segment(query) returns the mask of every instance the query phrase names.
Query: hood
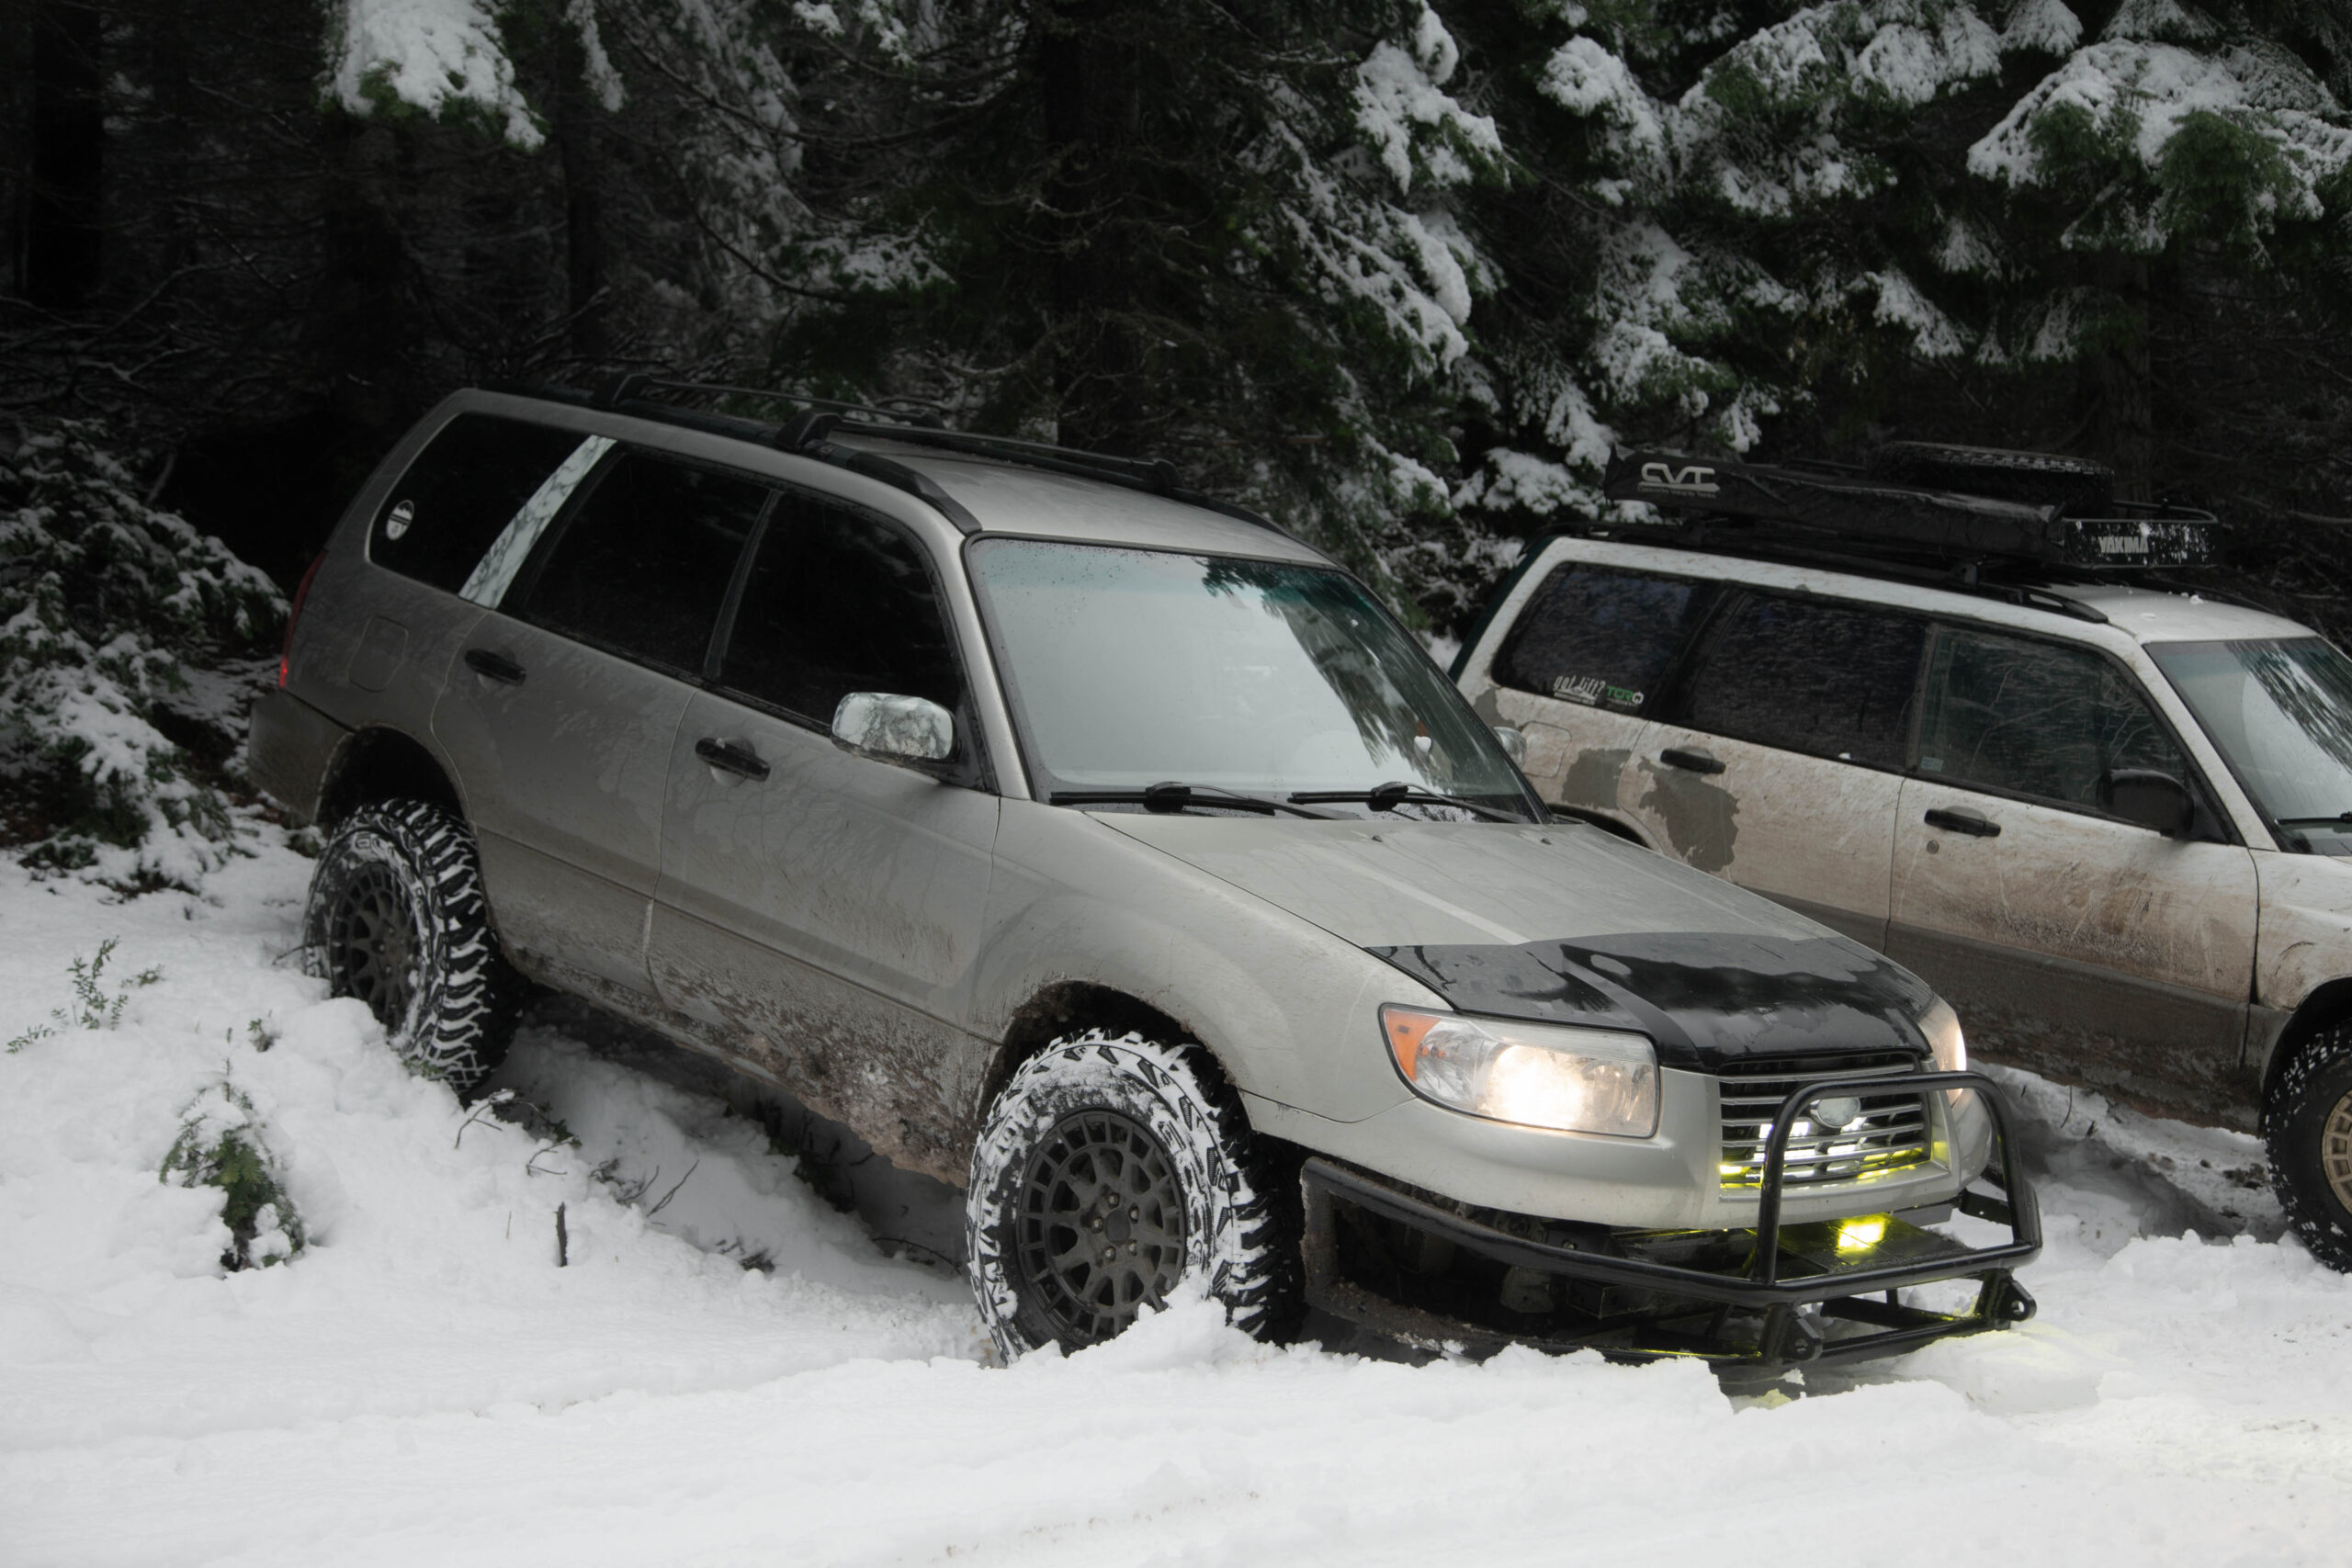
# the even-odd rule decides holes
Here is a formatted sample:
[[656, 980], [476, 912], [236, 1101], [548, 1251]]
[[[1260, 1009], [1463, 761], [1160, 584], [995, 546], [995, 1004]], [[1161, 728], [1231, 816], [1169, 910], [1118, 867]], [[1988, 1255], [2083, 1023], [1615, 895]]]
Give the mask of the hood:
[[1880, 954], [1765, 899], [1591, 828], [1376, 820], [1321, 821], [1102, 813], [1097, 820], [1273, 904], [1390, 963], [1467, 1013], [1640, 1031], [1656, 1041], [1662, 1064], [1708, 1068], [1739, 1058], [1928, 1048], [1916, 1021], [1935, 1001], [1928, 986]]

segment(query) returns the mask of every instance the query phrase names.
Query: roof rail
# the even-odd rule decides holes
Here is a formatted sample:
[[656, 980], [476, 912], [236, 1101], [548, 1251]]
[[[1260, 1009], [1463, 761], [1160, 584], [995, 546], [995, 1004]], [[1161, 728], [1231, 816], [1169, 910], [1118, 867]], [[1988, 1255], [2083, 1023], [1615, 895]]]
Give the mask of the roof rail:
[[[980, 531], [977, 519], [928, 478], [876, 454], [854, 453], [832, 441], [835, 432], [847, 432], [1074, 475], [1154, 493], [1283, 535], [1288, 531], [1250, 508], [1182, 487], [1174, 465], [1166, 458], [1139, 458], [1016, 438], [950, 430], [935, 413], [897, 411], [783, 391], [628, 372], [606, 375], [588, 395], [567, 388], [530, 389], [538, 395], [759, 440], [775, 447], [851, 468], [920, 496], [944, 511], [967, 534]], [[775, 426], [679, 406], [663, 392], [755, 399], [794, 406], [799, 411]]]
[[1721, 521], [1738, 531], [1838, 554], [1949, 566], [2011, 563], [2073, 570], [2202, 565], [2213, 559], [2218, 520], [2207, 511], [2112, 500], [2110, 473], [2075, 459], [1904, 444], [1902, 470], [1914, 478], [1894, 480], [1870, 469], [1755, 465], [1659, 451], [1634, 451], [1611, 459], [1603, 488], [1611, 499], [1645, 502], [1677, 513], [1695, 528]]

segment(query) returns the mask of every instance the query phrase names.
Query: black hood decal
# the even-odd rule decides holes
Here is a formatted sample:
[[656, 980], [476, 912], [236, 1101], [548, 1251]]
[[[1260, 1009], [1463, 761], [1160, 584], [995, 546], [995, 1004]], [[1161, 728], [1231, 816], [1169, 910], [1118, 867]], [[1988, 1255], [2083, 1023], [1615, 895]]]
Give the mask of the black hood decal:
[[1430, 945], [1366, 949], [1439, 993], [1460, 1011], [1530, 1021], [1641, 1031], [1656, 1041], [1661, 1065], [1712, 1069], [1745, 1058], [1813, 1055], [1900, 1049], [1924, 1054], [1928, 1044], [1916, 1021], [1934, 1003], [1934, 993], [1916, 976], [1856, 942], [1832, 935], [1801, 938], [1688, 932], [1626, 934], [1510, 945]]

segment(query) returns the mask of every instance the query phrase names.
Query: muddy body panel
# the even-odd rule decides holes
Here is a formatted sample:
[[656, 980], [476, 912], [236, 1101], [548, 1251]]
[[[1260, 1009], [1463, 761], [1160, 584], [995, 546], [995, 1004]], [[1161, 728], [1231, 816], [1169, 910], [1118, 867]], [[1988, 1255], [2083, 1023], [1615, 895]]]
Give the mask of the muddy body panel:
[[672, 748], [690, 692], [675, 679], [498, 614], [484, 616], [469, 644], [526, 672], [519, 681], [480, 672], [461, 661], [435, 716], [433, 732], [453, 763], [480, 845], [486, 892], [503, 939], [525, 963], [593, 974], [624, 985], [650, 990], [643, 952], [647, 915], [660, 870], [661, 829]]
[[[714, 694], [696, 694], [673, 744], [662, 834], [661, 878], [650, 918], [648, 962], [664, 1004], [724, 1032], [732, 1051], [757, 1062], [812, 1109], [852, 1126], [899, 1164], [960, 1181], [990, 1059], [989, 1044], [964, 1027], [982, 936], [1000, 802], [996, 796], [851, 754], [807, 728]], [[696, 747], [718, 738], [759, 759], [769, 773], [755, 779], [709, 764]]]
[[[2209, 1113], [2244, 1099], [2238, 1061], [2254, 969], [2258, 898], [2254, 857], [2244, 846], [2167, 839], [2145, 828], [1915, 779], [1905, 784], [1898, 825], [1892, 954], [1929, 980], [1962, 1010], [1980, 1048], [2038, 1071]], [[1974, 811], [2000, 830], [1996, 837], [1950, 831], [1929, 822], [1928, 813], [1957, 807]]]

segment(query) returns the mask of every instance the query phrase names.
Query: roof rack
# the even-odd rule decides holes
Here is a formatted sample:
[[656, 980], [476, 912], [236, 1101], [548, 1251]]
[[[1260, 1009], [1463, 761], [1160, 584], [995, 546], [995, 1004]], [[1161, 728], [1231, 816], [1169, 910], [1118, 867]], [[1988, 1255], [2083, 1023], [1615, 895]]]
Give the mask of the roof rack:
[[[927, 476], [878, 454], [844, 447], [831, 438], [839, 431], [1066, 473], [1154, 493], [1286, 536], [1288, 532], [1256, 511], [1182, 486], [1175, 466], [1164, 458], [1138, 458], [1015, 438], [950, 430], [934, 412], [913, 413], [766, 389], [678, 379], [635, 372], [608, 375], [588, 394], [568, 388], [531, 389], [532, 393], [752, 440], [865, 474], [926, 500], [968, 535], [981, 531], [978, 519]], [[799, 412], [775, 425], [681, 406], [665, 393], [755, 400], [792, 406]]]
[[1754, 465], [1659, 451], [1634, 451], [1611, 460], [1603, 489], [1611, 499], [1646, 502], [1678, 514], [1682, 527], [1702, 535], [1717, 523], [1751, 543], [1803, 548], [1831, 556], [1975, 572], [2024, 566], [2068, 573], [2209, 564], [2214, 558], [2219, 521], [2208, 511], [2114, 500], [2111, 472], [2098, 465], [2050, 455], [1903, 443], [1882, 447], [1861, 469], [1824, 465]]

